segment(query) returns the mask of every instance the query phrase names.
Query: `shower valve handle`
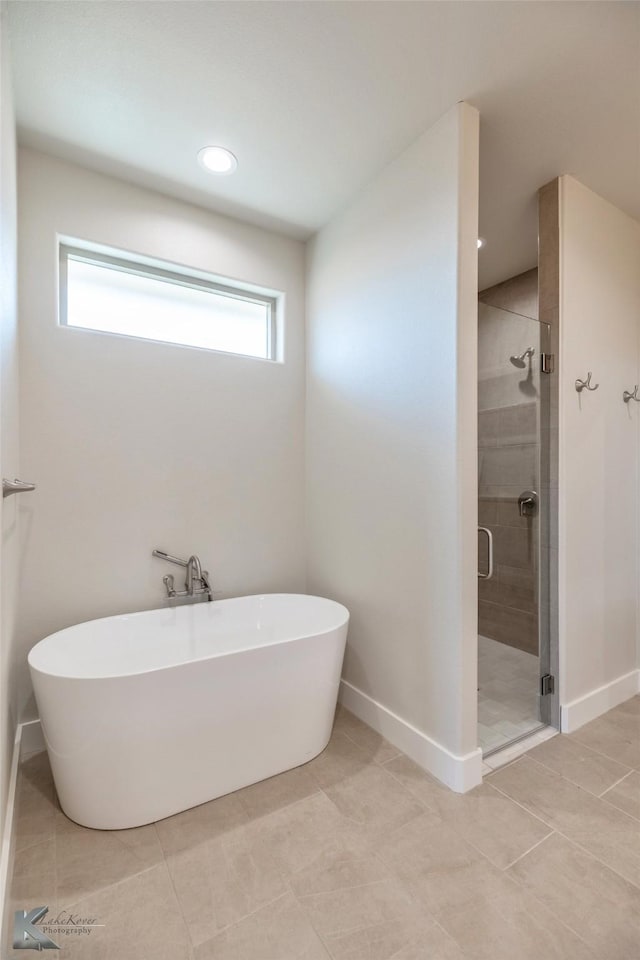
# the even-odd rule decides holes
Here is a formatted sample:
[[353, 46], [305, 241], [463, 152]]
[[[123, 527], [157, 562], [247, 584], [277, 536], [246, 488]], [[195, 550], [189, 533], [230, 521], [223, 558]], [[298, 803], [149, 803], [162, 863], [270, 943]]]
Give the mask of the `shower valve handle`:
[[529, 490], [525, 490], [518, 496], [518, 509], [520, 517], [524, 517], [527, 518], [536, 516], [538, 511], [538, 495], [535, 491]]

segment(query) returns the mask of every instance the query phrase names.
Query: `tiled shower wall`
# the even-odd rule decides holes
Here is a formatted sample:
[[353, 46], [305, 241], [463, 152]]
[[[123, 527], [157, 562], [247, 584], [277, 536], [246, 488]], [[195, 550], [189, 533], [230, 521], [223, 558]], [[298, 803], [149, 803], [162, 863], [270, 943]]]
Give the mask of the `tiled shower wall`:
[[[479, 462], [479, 523], [493, 531], [496, 563], [492, 580], [479, 580], [479, 632], [485, 636], [533, 654], [538, 654], [538, 522], [519, 516], [517, 499], [522, 490], [539, 488], [539, 408], [540, 404], [539, 325], [522, 318], [537, 319], [537, 273], [535, 269], [481, 293], [479, 299], [479, 420], [478, 424]], [[512, 354], [520, 355], [530, 345], [537, 351], [533, 362], [521, 371], [508, 360]], [[486, 542], [482, 536], [479, 543], [479, 557], [485, 556]]]

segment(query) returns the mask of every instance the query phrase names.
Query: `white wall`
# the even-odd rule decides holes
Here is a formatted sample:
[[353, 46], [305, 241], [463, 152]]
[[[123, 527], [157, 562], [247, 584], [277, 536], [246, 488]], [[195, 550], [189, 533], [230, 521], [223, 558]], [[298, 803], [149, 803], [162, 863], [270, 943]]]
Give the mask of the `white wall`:
[[308, 258], [307, 458], [309, 590], [341, 599], [352, 613], [342, 692], [348, 705], [457, 790], [471, 785], [480, 770], [476, 733], [477, 598], [476, 564], [477, 482], [477, 424], [476, 419], [478, 114], [466, 104], [458, 104], [360, 193], [310, 244]]
[[[18, 412], [17, 312], [16, 299], [16, 205], [15, 128], [11, 88], [8, 41], [5, 20], [5, 4], [0, 7], [0, 245], [0, 475], [8, 477], [19, 475]], [[4, 822], [8, 778], [16, 726], [16, 707], [15, 686], [17, 581], [19, 558], [18, 522], [19, 518], [17, 497], [0, 501], [0, 519], [2, 534], [0, 559], [0, 827]]]
[[[559, 614], [562, 729], [572, 729], [638, 691], [636, 640], [638, 611], [638, 426], [640, 403], [623, 404], [622, 392], [640, 382], [638, 351], [640, 343], [640, 224], [567, 175], [560, 179], [560, 331], [561, 341], [559, 503], [560, 610]], [[585, 378], [589, 370], [600, 385], [597, 392], [577, 394], [574, 384], [576, 378]]]
[[[21, 502], [25, 528], [20, 615], [22, 658], [35, 641], [68, 624], [105, 615], [160, 606], [163, 593], [162, 575], [181, 571], [150, 557], [155, 546], [182, 557], [196, 552], [211, 573], [216, 597], [267, 591], [304, 590], [304, 246], [300, 243], [26, 149], [20, 152], [19, 177], [22, 471], [39, 489]], [[101, 243], [286, 292], [285, 363], [280, 364], [58, 327], [56, 233]], [[23, 696], [29, 691], [23, 669]]]

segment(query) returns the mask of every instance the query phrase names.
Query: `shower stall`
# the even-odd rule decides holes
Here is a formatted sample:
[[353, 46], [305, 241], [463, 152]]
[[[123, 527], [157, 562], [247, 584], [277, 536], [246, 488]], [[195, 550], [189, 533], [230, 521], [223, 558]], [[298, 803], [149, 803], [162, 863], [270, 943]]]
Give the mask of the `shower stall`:
[[480, 301], [478, 316], [478, 646], [478, 725], [480, 746], [486, 756], [550, 723], [554, 683], [551, 666], [549, 602], [550, 516], [555, 497], [549, 458], [551, 378], [553, 370], [549, 326], [535, 319]]

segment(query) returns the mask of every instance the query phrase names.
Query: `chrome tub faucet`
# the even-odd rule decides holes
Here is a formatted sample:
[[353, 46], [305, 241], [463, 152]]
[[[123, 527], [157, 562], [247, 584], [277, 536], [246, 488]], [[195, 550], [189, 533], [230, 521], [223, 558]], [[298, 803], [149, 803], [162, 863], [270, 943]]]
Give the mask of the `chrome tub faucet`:
[[174, 583], [174, 575], [164, 575], [163, 580], [166, 590], [166, 602], [170, 605], [178, 605], [213, 600], [213, 594], [209, 579], [208, 571], [202, 569], [200, 559], [195, 555], [191, 555], [188, 560], [178, 558], [159, 550], [153, 550], [152, 556], [186, 568], [185, 589], [181, 591], [176, 591]]

